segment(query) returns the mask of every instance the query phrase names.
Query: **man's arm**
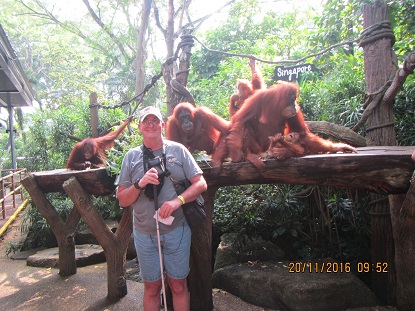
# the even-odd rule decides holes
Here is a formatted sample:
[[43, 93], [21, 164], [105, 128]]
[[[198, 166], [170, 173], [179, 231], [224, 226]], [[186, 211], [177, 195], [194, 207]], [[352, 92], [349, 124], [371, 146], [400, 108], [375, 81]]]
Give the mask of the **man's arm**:
[[[123, 186], [119, 185], [117, 189], [117, 196], [119, 203], [123, 207], [127, 207], [134, 203], [138, 199], [139, 195], [142, 190], [138, 189], [133, 185], [127, 188]], [[145, 188], [147, 184], [152, 184], [157, 185], [159, 184], [157, 170], [153, 167], [145, 173], [143, 177], [139, 180], [138, 185], [141, 188]]]
[[159, 216], [162, 218], [166, 218], [168, 217], [183, 204], [194, 201], [201, 194], [207, 190], [207, 185], [206, 181], [201, 173], [200, 175], [197, 175], [190, 179], [191, 185], [180, 195], [184, 199], [184, 203], [178, 197], [170, 201], [166, 201], [161, 207], [159, 211]]
[[127, 207], [133, 204], [137, 199], [139, 195], [141, 190], [137, 189], [133, 186], [131, 186], [127, 188], [123, 186], [118, 186], [116, 195], [118, 200], [121, 207]]

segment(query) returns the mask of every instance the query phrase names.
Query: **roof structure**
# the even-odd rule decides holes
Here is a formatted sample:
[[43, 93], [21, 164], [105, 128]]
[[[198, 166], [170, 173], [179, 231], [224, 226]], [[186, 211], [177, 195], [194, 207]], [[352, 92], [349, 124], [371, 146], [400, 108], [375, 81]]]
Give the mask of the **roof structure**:
[[[12, 47], [4, 30], [0, 23], [0, 108], [4, 108], [7, 109], [9, 116], [9, 122], [7, 132], [9, 132], [12, 164], [13, 169], [17, 169], [14, 139], [13, 112], [14, 107], [31, 107], [34, 99], [34, 93], [31, 87], [28, 79]], [[0, 123], [0, 127], [4, 127], [2, 123]]]
[[0, 23], [0, 107], [8, 108], [15, 107], [31, 107], [34, 99], [34, 93], [19, 61], [11, 45], [5, 32]]

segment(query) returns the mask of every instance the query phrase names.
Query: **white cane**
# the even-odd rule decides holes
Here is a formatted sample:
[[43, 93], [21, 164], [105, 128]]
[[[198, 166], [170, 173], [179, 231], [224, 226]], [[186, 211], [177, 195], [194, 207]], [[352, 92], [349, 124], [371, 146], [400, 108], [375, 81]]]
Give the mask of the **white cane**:
[[158, 245], [159, 259], [161, 272], [162, 290], [163, 294], [164, 310], [167, 311], [167, 307], [166, 294], [164, 279], [163, 267], [162, 254], [160, 237], [159, 222], [158, 203], [157, 190], [157, 186], [153, 185], [154, 200], [156, 213], [156, 225], [157, 237]]

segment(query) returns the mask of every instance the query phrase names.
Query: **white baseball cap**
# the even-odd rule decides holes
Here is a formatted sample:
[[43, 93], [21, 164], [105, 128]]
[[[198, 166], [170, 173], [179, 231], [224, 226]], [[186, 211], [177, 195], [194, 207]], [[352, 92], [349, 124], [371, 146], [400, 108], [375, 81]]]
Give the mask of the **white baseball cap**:
[[148, 115], [154, 115], [161, 121], [163, 121], [163, 118], [161, 113], [159, 109], [152, 106], [148, 106], [139, 111], [139, 120], [140, 124]]

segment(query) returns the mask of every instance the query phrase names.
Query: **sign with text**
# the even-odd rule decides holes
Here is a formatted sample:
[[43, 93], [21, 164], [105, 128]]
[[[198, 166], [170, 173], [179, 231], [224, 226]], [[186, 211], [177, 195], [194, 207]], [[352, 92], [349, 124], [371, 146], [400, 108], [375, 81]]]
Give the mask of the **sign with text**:
[[303, 64], [301, 65], [292, 66], [288, 67], [280, 66], [275, 67], [274, 74], [274, 80], [276, 81], [281, 80], [291, 82], [300, 82], [301, 76], [302, 74], [312, 72], [319, 72], [315, 65], [311, 64]]

